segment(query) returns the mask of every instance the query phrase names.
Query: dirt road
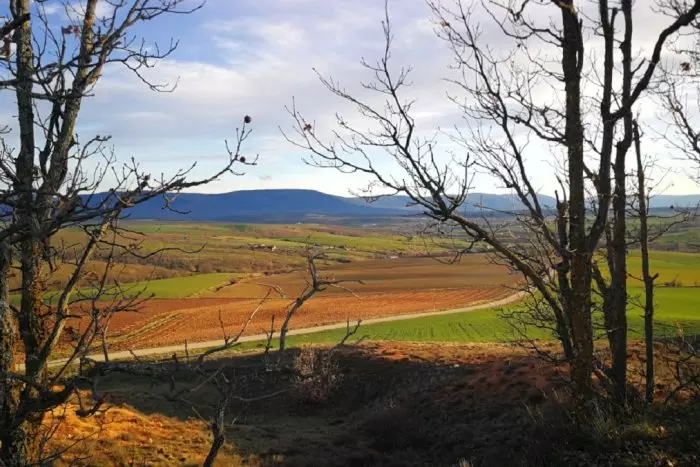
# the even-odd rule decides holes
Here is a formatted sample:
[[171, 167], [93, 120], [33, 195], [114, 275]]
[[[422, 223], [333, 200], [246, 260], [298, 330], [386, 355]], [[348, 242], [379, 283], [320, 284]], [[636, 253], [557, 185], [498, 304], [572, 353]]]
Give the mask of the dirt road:
[[[520, 300], [525, 296], [525, 292], [518, 292], [502, 299], [467, 307], [440, 311], [410, 314], [367, 319], [362, 321], [362, 325], [405, 320], [432, 316], [445, 315], [479, 310], [502, 306]], [[185, 344], [166, 346], [113, 352], [109, 353], [110, 360], [120, 360], [131, 359], [135, 356], [140, 357], [159, 355], [167, 355], [178, 352], [185, 352]], [[288, 336], [308, 334], [346, 328], [347, 322], [338, 323], [290, 330]], [[188, 343], [188, 351], [205, 349], [224, 345], [224, 340], [213, 340], [209, 341]], [[240, 337], [239, 342], [252, 342], [266, 340], [267, 336], [263, 334], [258, 334]], [[49, 367], [56, 367], [66, 364], [66, 358], [49, 361]], [[104, 361], [103, 354], [89, 355], [90, 359], [97, 361]], [[276, 333], [275, 338], [280, 334]]]

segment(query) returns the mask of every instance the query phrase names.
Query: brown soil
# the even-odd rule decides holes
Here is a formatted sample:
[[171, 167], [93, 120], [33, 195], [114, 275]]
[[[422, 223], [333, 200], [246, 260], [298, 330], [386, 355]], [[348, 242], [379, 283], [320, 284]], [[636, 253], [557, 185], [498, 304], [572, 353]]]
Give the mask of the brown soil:
[[[219, 339], [223, 338], [222, 323], [228, 335], [236, 334], [260, 301], [256, 299], [244, 299], [199, 298], [191, 299], [153, 300], [146, 303], [141, 311], [136, 313], [122, 313], [115, 315], [110, 326], [110, 334], [114, 342], [110, 347], [114, 350], [153, 347], [182, 343], [186, 340], [193, 342]], [[407, 314], [428, 311], [458, 308], [500, 299], [510, 295], [512, 291], [498, 287], [480, 289], [471, 288], [368, 293], [355, 296], [349, 294], [314, 297], [300, 310], [291, 323], [291, 328], [301, 328], [345, 321]], [[287, 307], [293, 302], [289, 299], [274, 299], [265, 303], [247, 330], [247, 334], [259, 334], [269, 327], [271, 316], [275, 315], [276, 323], [280, 323]]]

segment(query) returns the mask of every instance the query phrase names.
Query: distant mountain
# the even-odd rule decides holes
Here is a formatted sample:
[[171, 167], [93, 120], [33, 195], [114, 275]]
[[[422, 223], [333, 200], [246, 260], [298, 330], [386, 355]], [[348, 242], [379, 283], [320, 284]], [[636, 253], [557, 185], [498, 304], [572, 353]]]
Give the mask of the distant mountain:
[[339, 197], [311, 190], [285, 189], [276, 189], [272, 190], [251, 190], [217, 194], [181, 193], [171, 204], [173, 210], [163, 209], [163, 198], [156, 198], [136, 206], [128, 211], [130, 219], [212, 221], [267, 221], [274, 222], [298, 220], [310, 215], [321, 216], [347, 216], [380, 217], [397, 216], [402, 214], [401, 210], [386, 209], [356, 204]]
[[[248, 190], [217, 194], [181, 193], [170, 206], [175, 210], [163, 209], [163, 200], [158, 197], [128, 210], [129, 219], [144, 219], [168, 221], [182, 220], [199, 221], [277, 222], [320, 221], [324, 218], [380, 218], [418, 215], [422, 208], [413, 204], [407, 196], [392, 196], [380, 198], [372, 203], [362, 198], [345, 198], [312, 190], [292, 189], [272, 189], [268, 190]], [[503, 212], [522, 211], [525, 206], [512, 195], [479, 193], [471, 193], [462, 208], [462, 212], [478, 212], [481, 206], [490, 209], [493, 216]], [[656, 209], [667, 209], [671, 207], [691, 207], [700, 203], [700, 195], [663, 195], [652, 199], [652, 207]], [[555, 207], [555, 199], [545, 195], [538, 196], [543, 210], [551, 212]]]
[[[463, 207], [463, 211], [470, 212], [479, 210], [479, 205], [497, 211], [521, 211], [525, 209], [524, 204], [513, 195], [504, 194], [470, 193]], [[693, 208], [700, 205], [700, 195], [662, 195], [656, 196], [651, 199], [650, 207], [655, 209], [684, 208]], [[380, 208], [410, 210], [420, 211], [420, 207], [413, 205], [409, 197], [400, 195], [396, 195], [382, 198], [369, 202], [362, 198], [345, 198], [354, 203]], [[552, 210], [556, 208], [556, 198], [539, 193], [538, 198], [543, 210]]]
[[[525, 210], [525, 206], [514, 195], [479, 193], [470, 193], [467, 198], [462, 210], [466, 212], [473, 212], [478, 211], [483, 207], [495, 211], [505, 211], [509, 212]], [[363, 198], [345, 198], [351, 202], [363, 205], [387, 209], [399, 209], [413, 211], [421, 211], [420, 206], [415, 206], [408, 196], [400, 195], [384, 197], [369, 202]], [[540, 194], [539, 197], [543, 209], [553, 209], [557, 206], [554, 198], [550, 196]]]
[[682, 208], [693, 208], [700, 205], [700, 195], [659, 195], [651, 199], [650, 207], [662, 209], [667, 209], [671, 207]]

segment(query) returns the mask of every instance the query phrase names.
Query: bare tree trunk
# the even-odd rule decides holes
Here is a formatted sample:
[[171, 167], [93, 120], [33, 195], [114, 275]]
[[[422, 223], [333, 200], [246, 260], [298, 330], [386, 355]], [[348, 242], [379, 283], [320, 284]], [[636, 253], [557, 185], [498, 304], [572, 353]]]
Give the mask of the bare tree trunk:
[[[605, 318], [606, 328], [612, 356], [612, 365], [611, 374], [614, 386], [614, 396], [619, 405], [627, 401], [627, 319], [626, 315], [627, 303], [627, 260], [626, 187], [626, 155], [632, 143], [632, 116], [630, 108], [623, 115], [623, 138], [617, 143], [615, 160], [613, 166], [615, 185], [612, 203], [613, 211], [612, 241], [609, 265], [611, 273], [610, 299]], [[633, 73], [632, 68], [632, 4], [630, 0], [623, 0], [621, 5], [625, 23], [624, 38], [620, 45], [622, 56], [622, 98], [623, 106], [627, 106], [631, 98]], [[611, 62], [606, 66], [614, 66]]]
[[626, 138], [618, 144], [616, 162], [614, 169], [615, 186], [613, 200], [613, 220], [608, 259], [611, 276], [611, 281], [604, 311], [605, 325], [612, 358], [612, 367], [610, 371], [614, 392], [613, 396], [618, 404], [624, 404], [627, 399], [627, 319], [626, 315], [627, 303], [627, 261], [626, 190], [625, 155], [630, 144]]
[[106, 362], [109, 362], [109, 357], [107, 339], [106, 334], [107, 330], [103, 329], [101, 333], [101, 345], [105, 363]]
[[[19, 404], [19, 397], [17, 385], [7, 374], [3, 374], [0, 389], [0, 464], [9, 466], [20, 465], [28, 458], [24, 448], [26, 441], [21, 438], [22, 432], [14, 429], [14, 414]], [[14, 370], [16, 362], [16, 342], [17, 332], [15, 319], [9, 303], [9, 298], [7, 280], [11, 262], [10, 248], [6, 245], [1, 245], [0, 251], [0, 368]]]
[[[2, 439], [0, 439], [2, 443], [0, 454], [0, 459], [3, 463], [3, 467], [25, 467], [35, 465], [31, 460], [38, 458], [40, 454], [39, 435], [39, 426], [32, 421], [25, 421], [18, 426], [12, 427], [3, 433]], [[15, 402], [19, 402], [19, 396], [17, 393], [13, 398]]]
[[[25, 374], [30, 381], [42, 383], [46, 373], [37, 359], [40, 350], [42, 337], [45, 332], [41, 316], [41, 298], [43, 291], [40, 278], [40, 261], [42, 257], [42, 245], [36, 240], [41, 216], [46, 208], [42, 206], [35, 206], [34, 191], [34, 158], [36, 146], [34, 137], [33, 80], [34, 71], [31, 22], [26, 20], [15, 32], [14, 37], [17, 49], [17, 77], [18, 83], [16, 90], [20, 143], [20, 149], [16, 162], [16, 178], [14, 187], [18, 195], [17, 221], [28, 236], [20, 245], [22, 285], [20, 311], [18, 315], [19, 334], [23, 342], [25, 357]], [[14, 416], [5, 427], [6, 431], [2, 441], [3, 459], [9, 465], [29, 465], [33, 459], [39, 459], [39, 446], [36, 434], [43, 419], [43, 413], [39, 412], [18, 421]], [[16, 416], [22, 396], [18, 390], [10, 389], [5, 397], [5, 409], [10, 409], [10, 413]], [[30, 13], [30, 0], [20, 0], [15, 3], [15, 16], [21, 16]], [[35, 391], [34, 387], [27, 386], [23, 392], [31, 393]]]
[[646, 193], [644, 165], [641, 154], [639, 128], [635, 120], [633, 132], [637, 166], [640, 236], [640, 242], [642, 266], [642, 275], [645, 289], [644, 320], [646, 360], [645, 367], [645, 401], [652, 404], [654, 398], [655, 373], [654, 356], [654, 288], [654, 282], [658, 275], [650, 274], [649, 249], [648, 212]]
[[[571, 298], [572, 294], [571, 285], [568, 275], [571, 270], [571, 264], [570, 259], [567, 255], [563, 255], [562, 259], [557, 268], [557, 280], [559, 288], [559, 296], [562, 303], [563, 312], [553, 306], [557, 327], [558, 337], [562, 345], [566, 361], [573, 362], [574, 354], [572, 346], [570, 333], [571, 325], [570, 320]], [[560, 242], [563, 249], [567, 249], [569, 240], [567, 227], [568, 219], [569, 205], [566, 199], [560, 200], [557, 193], [557, 230]]]
[[609, 290], [610, 297], [608, 306], [604, 309], [606, 330], [612, 357], [611, 377], [614, 385], [614, 397], [619, 404], [624, 404], [627, 398], [627, 320], [626, 316], [627, 300], [627, 291], [626, 282], [627, 278], [626, 255], [627, 246], [626, 241], [626, 203], [624, 162], [615, 167], [615, 194], [613, 201], [614, 223], [612, 229], [612, 252], [611, 257], [614, 263], [611, 268], [611, 282]]
[[311, 298], [316, 292], [321, 290], [316, 288], [317, 279], [315, 274], [315, 268], [312, 268], [312, 274], [313, 286], [305, 293], [301, 296], [297, 298], [287, 312], [280, 330], [279, 345], [279, 352], [282, 353], [286, 350], [286, 340], [290, 321], [305, 302]]
[[[569, 313], [570, 313], [574, 354], [571, 371], [577, 395], [582, 401], [592, 393], [591, 375], [593, 370], [591, 303], [591, 258], [586, 231], [586, 207], [584, 157], [583, 143], [584, 137], [581, 113], [580, 62], [583, 58], [583, 47], [579, 22], [572, 9], [562, 8], [562, 18], [564, 27], [563, 40], [562, 68], [564, 73], [566, 98], [566, 123], [565, 136], [567, 145], [568, 171], [570, 187], [569, 206], [569, 219], [570, 245], [573, 252], [571, 260], [571, 276], [572, 290]], [[572, 1], [565, 2], [568, 6]]]
[[21, 245], [22, 253], [22, 292], [20, 313], [18, 318], [19, 330], [25, 349], [25, 377], [34, 384], [25, 386], [21, 391], [17, 381], [12, 382], [5, 390], [3, 405], [3, 412], [9, 419], [3, 421], [2, 458], [7, 466], [21, 466], [32, 465], [34, 459], [40, 459], [40, 438], [39, 434], [44, 417], [44, 411], [38, 410], [23, 414], [22, 402], [37, 401], [39, 395], [35, 388], [46, 383], [47, 373], [45, 366], [39, 363], [38, 358], [45, 333], [41, 319], [41, 296], [44, 290], [41, 283], [39, 261], [41, 257], [37, 241], [28, 240]]
[[280, 330], [279, 345], [279, 352], [282, 353], [286, 350], [286, 338], [288, 330], [288, 326], [289, 318], [292, 316], [288, 315], [287, 316]]
[[[2, 369], [14, 369], [15, 363], [15, 343], [17, 330], [14, 317], [9, 302], [9, 297], [7, 280], [11, 264], [11, 254], [8, 245], [0, 244], [0, 364]], [[6, 383], [1, 387], [5, 388], [9, 385]]]
[[225, 398], [220, 402], [217, 412], [216, 419], [211, 422], [211, 429], [213, 437], [213, 441], [207, 456], [203, 463], [203, 467], [211, 467], [213, 464], [221, 448], [224, 444], [226, 439], [225, 432], [225, 414], [229, 399]]
[[[104, 361], [109, 363], [109, 352], [108, 343], [107, 339], [109, 326], [111, 317], [107, 316], [105, 319], [100, 330], [100, 334], [101, 348], [103, 353]], [[187, 348], [187, 342], [186, 344], [186, 350]]]

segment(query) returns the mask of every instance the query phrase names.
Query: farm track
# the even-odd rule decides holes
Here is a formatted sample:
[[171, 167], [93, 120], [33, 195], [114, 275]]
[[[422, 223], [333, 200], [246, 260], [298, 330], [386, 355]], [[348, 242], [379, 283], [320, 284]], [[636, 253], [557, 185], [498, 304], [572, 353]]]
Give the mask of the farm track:
[[[502, 306], [521, 300], [527, 294], [524, 292], [518, 292], [502, 298], [465, 307], [436, 311], [380, 317], [363, 320], [364, 325], [405, 320], [433, 316], [446, 315], [480, 310]], [[185, 344], [179, 344], [123, 351], [110, 352], [110, 359], [115, 360], [129, 359], [135, 356], [140, 357], [168, 354], [185, 351]], [[341, 329], [346, 328], [347, 321], [330, 324], [293, 329], [288, 332], [289, 336], [310, 334], [318, 332]], [[200, 342], [192, 342], [187, 345], [188, 350], [206, 349], [223, 345], [224, 341], [220, 339]], [[254, 334], [241, 337], [239, 343], [252, 342], [264, 340], [268, 337], [264, 334]], [[49, 367], [56, 367], [66, 363], [66, 359], [58, 359], [49, 362]], [[98, 362], [103, 360], [103, 354], [95, 354], [88, 357]], [[275, 333], [276, 338], [279, 333]]]

